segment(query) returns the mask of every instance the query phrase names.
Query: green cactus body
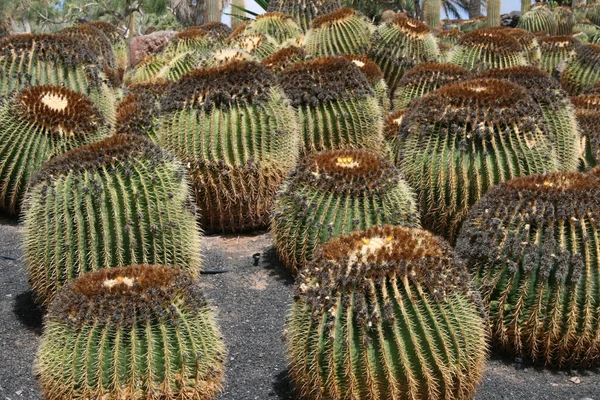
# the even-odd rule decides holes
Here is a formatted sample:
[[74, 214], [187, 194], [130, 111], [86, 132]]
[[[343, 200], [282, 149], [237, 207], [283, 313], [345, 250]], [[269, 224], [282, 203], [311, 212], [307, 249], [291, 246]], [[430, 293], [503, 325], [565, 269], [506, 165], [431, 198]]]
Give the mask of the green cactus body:
[[202, 57], [209, 57], [208, 53], [202, 53], [195, 50], [188, 50], [187, 52], [183, 52], [171, 54], [160, 54], [148, 56], [140, 60], [133, 69], [128, 71], [125, 75], [124, 81], [129, 85], [137, 83], [146, 83], [150, 84], [164, 80], [175, 81], [179, 80], [183, 75], [196, 69], [202, 62]]
[[460, 38], [456, 45], [450, 52], [448, 56], [449, 62], [463, 67], [473, 72], [477, 72], [488, 69], [499, 69], [527, 65], [527, 59], [522, 45], [513, 37], [505, 33], [503, 29], [491, 28], [485, 28], [467, 33]]
[[399, 81], [407, 70], [421, 63], [439, 61], [440, 52], [435, 38], [426, 25], [419, 21], [398, 16], [388, 22], [380, 25], [373, 36], [369, 58], [378, 64], [383, 72], [391, 92], [393, 93]]
[[205, 31], [193, 28], [191, 28], [181, 32], [176, 33], [163, 51], [163, 55], [169, 58], [174, 57], [180, 54], [192, 51], [194, 52], [205, 53], [211, 52], [215, 47], [215, 42], [211, 35]]
[[93, 50], [87, 48], [81, 40], [60, 35], [52, 35], [42, 34], [38, 35], [23, 34], [10, 36], [0, 39], [0, 97], [5, 97], [16, 91], [32, 86], [52, 85], [62, 86], [87, 96], [98, 108], [103, 114], [109, 126], [114, 124], [117, 94], [117, 90], [108, 84], [104, 73], [100, 68], [100, 63]]
[[447, 57], [450, 51], [462, 36], [465, 33], [460, 30], [456, 29], [451, 29], [449, 30], [443, 30], [437, 33], [435, 37], [437, 41], [440, 52], [440, 62], [444, 63], [447, 62]]
[[285, 335], [291, 381], [304, 400], [341, 400], [350, 398], [360, 400], [407, 400], [412, 399], [447, 400], [472, 399], [483, 374], [488, 345], [485, 321], [481, 314], [481, 301], [465, 267], [453, 263], [451, 246], [426, 231], [395, 226], [376, 227], [331, 240], [319, 249], [313, 262], [302, 271], [296, 286], [296, 296], [287, 320]]
[[289, 46], [281, 49], [272, 55], [262, 60], [261, 64], [266, 68], [273, 73], [277, 73], [281, 72], [288, 67], [294, 64], [304, 61], [306, 57], [306, 53], [303, 47]]
[[467, 33], [471, 32], [475, 30], [481, 29], [487, 26], [487, 17], [483, 16], [481, 16], [470, 20], [462, 21], [464, 22], [460, 23], [459, 28], [462, 32]]
[[515, 177], [557, 170], [558, 165], [555, 145], [540, 108], [525, 89], [511, 82], [492, 79], [475, 79], [469, 81], [452, 83], [426, 95], [412, 103], [404, 116], [398, 138], [398, 152], [396, 156], [400, 170], [417, 193], [423, 224], [426, 228], [447, 238], [453, 242], [463, 221], [471, 208], [492, 186]]
[[63, 289], [51, 305], [45, 319], [44, 330], [34, 367], [46, 400], [95, 399], [114, 400], [135, 399], [211, 400], [221, 391], [224, 378], [225, 347], [213, 311], [192, 279], [182, 271], [163, 266], [138, 265], [106, 269], [85, 275]]
[[301, 153], [305, 154], [316, 151], [329, 150], [349, 147], [370, 149], [382, 152], [384, 143], [382, 132], [382, 111], [374, 92], [365, 76], [355, 64], [342, 57], [326, 57], [311, 61], [292, 65], [279, 74], [279, 81], [298, 112], [301, 131]]
[[209, 22], [199, 26], [193, 26], [187, 29], [189, 30], [193, 29], [202, 31], [208, 34], [211, 39], [216, 43], [217, 47], [224, 45], [227, 41], [229, 37], [233, 32], [232, 28], [225, 24], [221, 22]]
[[238, 48], [246, 52], [259, 62], [275, 53], [279, 50], [279, 45], [274, 39], [265, 35], [258, 33], [243, 33], [232, 38], [228, 44], [233, 48]]
[[311, 29], [306, 33], [305, 44], [305, 48], [308, 56], [312, 58], [345, 54], [366, 55], [369, 49], [371, 37], [375, 28], [361, 13], [349, 8], [341, 8], [329, 14], [323, 15], [313, 20], [311, 24]]
[[200, 231], [197, 224], [187, 176], [184, 167], [169, 154], [140, 135], [116, 135], [99, 142], [72, 150], [49, 161], [31, 180], [24, 206], [25, 242], [25, 259], [30, 283], [38, 301], [47, 306], [62, 286], [86, 273], [104, 268], [140, 263], [158, 263], [184, 269], [195, 277], [200, 271]]
[[556, 367], [583, 368], [600, 365], [600, 299], [597, 289], [600, 285], [597, 224], [600, 220], [598, 179], [593, 176], [576, 173], [554, 173], [519, 178], [496, 186], [474, 207], [463, 227], [456, 248], [457, 258], [465, 262], [475, 276], [490, 317], [493, 340], [496, 346], [506, 352], [522, 355], [534, 362]]
[[386, 119], [384, 125], [384, 137], [389, 148], [391, 153], [389, 158], [394, 165], [398, 165], [397, 155], [399, 151], [398, 140], [400, 129], [406, 110], [402, 110], [398, 111], [395, 111], [389, 114]]
[[556, 35], [570, 35], [576, 22], [574, 12], [570, 9], [572, 8], [559, 6], [552, 9], [557, 25]]
[[588, 87], [600, 81], [600, 70], [599, 66], [600, 60], [600, 45], [595, 44], [580, 45], [575, 49], [576, 55], [570, 59], [566, 66], [560, 75], [560, 81], [562, 86], [570, 95], [575, 96], [581, 94]]
[[451, 64], [426, 63], [418, 66], [408, 71], [400, 81], [393, 96], [393, 111], [398, 111], [405, 110], [408, 106], [410, 102], [449, 83], [464, 80], [469, 78], [471, 74], [468, 70], [457, 65]]
[[539, 33], [547, 35], [556, 35], [558, 27], [555, 17], [550, 7], [545, 3], [536, 3], [533, 7], [524, 13], [519, 19], [516, 27], [535, 33]]
[[548, 74], [534, 67], [517, 67], [500, 70], [490, 70], [480, 73], [478, 77], [483, 78], [504, 79], [520, 85], [526, 89], [540, 108], [547, 123], [549, 132], [552, 136], [557, 151], [558, 167], [559, 171], [576, 171], [579, 164], [580, 146], [581, 138], [575, 114], [575, 109], [568, 97], [557, 81]]
[[596, 2], [593, 3], [589, 4], [588, 4], [586, 8], [586, 18], [590, 20], [589, 21], [595, 25], [600, 25], [600, 4]]
[[306, 32], [310, 27], [312, 20], [322, 15], [328, 14], [342, 7], [340, 1], [341, 0], [270, 0], [267, 11], [270, 12], [278, 12], [289, 15], [295, 19], [303, 31]]
[[496, 27], [500, 26], [501, 0], [487, 0], [486, 12], [487, 22], [487, 27]]
[[110, 134], [110, 129], [101, 113], [89, 99], [78, 93], [58, 86], [36, 86], [21, 90], [0, 107], [0, 209], [14, 215], [18, 214], [28, 185], [29, 178], [37, 172], [46, 161], [73, 148], [100, 140]]
[[559, 64], [564, 61], [568, 62], [575, 54], [575, 48], [579, 45], [579, 41], [570, 36], [550, 36], [538, 38], [541, 54], [541, 59], [540, 68], [550, 74], [554, 74]]
[[588, 38], [591, 37], [595, 36], [599, 31], [597, 26], [588, 22], [582, 22], [574, 25], [572, 32], [574, 35], [580, 33], [584, 33]]
[[87, 24], [104, 32], [111, 42], [117, 65], [118, 68], [124, 71], [129, 67], [129, 47], [121, 34], [120, 34], [115, 26], [107, 22], [101, 21], [96, 21]]
[[314, 250], [321, 244], [333, 237], [378, 225], [392, 224], [419, 227], [420, 223], [413, 191], [400, 177], [397, 169], [381, 156], [365, 150], [348, 150], [328, 151], [311, 155], [304, 159], [283, 185], [276, 198], [271, 225], [276, 250], [282, 262], [294, 275], [311, 260]]
[[579, 166], [581, 171], [586, 171], [597, 166], [600, 162], [600, 137], [598, 129], [600, 125], [600, 95], [596, 94], [589, 94], [573, 97], [571, 99], [575, 109], [575, 113], [578, 123], [581, 135], [581, 147], [580, 162]]
[[107, 35], [100, 29], [88, 24], [85, 24], [66, 28], [61, 30], [57, 34], [75, 39], [77, 41], [83, 41], [82, 43], [86, 48], [94, 51], [99, 63], [107, 68], [117, 68], [117, 63], [116, 58], [111, 41]]
[[516, 28], [512, 28], [508, 29], [504, 28], [504, 31], [510, 36], [516, 39], [517, 41], [523, 48], [528, 65], [536, 67], [539, 67], [541, 60], [541, 52], [538, 40], [536, 36], [530, 32], [522, 29]]
[[384, 116], [389, 112], [391, 105], [389, 89], [379, 66], [367, 57], [351, 54], [344, 54], [342, 56], [356, 65], [366, 77], [376, 96]]
[[257, 16], [255, 20], [250, 22], [245, 28], [245, 33], [259, 33], [274, 38], [280, 45], [291, 39], [296, 39], [302, 37], [304, 33], [302, 29], [294, 20], [291, 16], [278, 12], [271, 12], [263, 14]]
[[201, 226], [210, 231], [245, 231], [263, 228], [268, 224], [268, 214], [272, 206], [273, 196], [284, 178], [295, 165], [299, 146], [299, 131], [295, 113], [274, 75], [256, 62], [236, 61], [214, 68], [197, 70], [183, 77], [161, 101], [161, 114], [157, 137], [159, 144], [172, 152], [188, 166], [200, 212]]

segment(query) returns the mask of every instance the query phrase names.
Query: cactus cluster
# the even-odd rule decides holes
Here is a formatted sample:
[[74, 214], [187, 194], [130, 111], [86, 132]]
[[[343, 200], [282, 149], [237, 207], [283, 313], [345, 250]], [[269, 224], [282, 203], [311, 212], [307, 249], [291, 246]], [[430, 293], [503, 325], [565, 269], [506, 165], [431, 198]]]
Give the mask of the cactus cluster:
[[557, 35], [558, 25], [553, 12], [547, 4], [542, 2], [538, 2], [529, 10], [524, 13], [518, 20], [517, 27], [537, 34], [548, 35]]
[[63, 289], [49, 308], [45, 321], [44, 332], [35, 362], [35, 371], [38, 376], [44, 396], [49, 400], [82, 399], [143, 399], [204, 400], [213, 399], [221, 391], [224, 378], [225, 348], [214, 314], [195, 282], [182, 271], [159, 265], [137, 265], [106, 269], [85, 275]]
[[320, 16], [333, 12], [341, 7], [341, 3], [340, 0], [270, 0], [267, 11], [270, 12], [279, 12], [293, 17], [302, 29], [305, 32], [309, 30], [312, 20]]
[[314, 154], [304, 158], [288, 178], [277, 195], [271, 224], [276, 250], [282, 262], [292, 273], [296, 273], [311, 260], [315, 248], [333, 237], [374, 226], [387, 224], [419, 227], [420, 223], [413, 192], [399, 174], [396, 168], [381, 156], [365, 150], [334, 150]]
[[481, 302], [465, 267], [453, 262], [452, 250], [448, 243], [426, 231], [396, 226], [383, 226], [357, 232], [331, 240], [318, 250], [313, 262], [302, 271], [296, 286], [295, 299], [286, 324], [286, 338], [291, 380], [303, 398], [315, 400], [338, 400], [351, 398], [365, 400], [392, 399], [398, 400], [419, 399], [444, 399], [448, 400], [471, 399], [483, 374], [487, 350], [486, 324], [481, 314]]
[[494, 342], [502, 350], [523, 356], [535, 362], [558, 367], [582, 368], [600, 365], [600, 298], [597, 289], [600, 285], [600, 270], [597, 251], [600, 189], [597, 177], [576, 173], [554, 173], [519, 178], [496, 186], [474, 207], [463, 227], [456, 248], [457, 257], [466, 263], [475, 276], [489, 314]]
[[587, 94], [570, 98], [575, 108], [575, 115], [577, 119], [581, 135], [581, 147], [580, 170], [588, 170], [600, 164], [600, 137], [598, 129], [600, 125], [600, 95], [596, 94]]
[[600, 80], [600, 45], [592, 44], [578, 46], [575, 51], [576, 53], [570, 60], [560, 75], [560, 81], [562, 86], [569, 94], [574, 96], [582, 93], [586, 87], [594, 84]]
[[25, 245], [25, 259], [30, 283], [38, 301], [47, 306], [62, 286], [86, 273], [104, 268], [136, 264], [162, 264], [184, 269], [194, 276], [198, 275], [200, 267], [200, 234], [189, 189], [189, 182], [184, 167], [169, 154], [140, 135], [116, 135], [95, 143], [77, 148], [52, 159], [32, 178], [24, 205]]
[[538, 42], [540, 47], [541, 59], [540, 68], [550, 74], [555, 74], [557, 67], [563, 62], [568, 62], [575, 54], [575, 50], [579, 45], [579, 41], [571, 36], [548, 36], [538, 38]]

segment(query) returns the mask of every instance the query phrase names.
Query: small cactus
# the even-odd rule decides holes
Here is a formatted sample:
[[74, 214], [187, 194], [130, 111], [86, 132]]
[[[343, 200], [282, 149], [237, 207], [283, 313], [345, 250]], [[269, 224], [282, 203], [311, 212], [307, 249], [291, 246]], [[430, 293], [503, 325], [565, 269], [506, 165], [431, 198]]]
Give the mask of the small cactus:
[[527, 11], [521, 15], [517, 24], [517, 28], [521, 28], [530, 32], [536, 33], [540, 32], [546, 35], [556, 35], [557, 33], [558, 25], [554, 15], [550, 7], [545, 3], [539, 2], [535, 4]]
[[214, 399], [221, 390], [224, 377], [225, 347], [212, 310], [194, 281], [182, 271], [163, 266], [137, 265], [103, 270], [85, 275], [63, 289], [51, 305], [45, 318], [43, 334], [34, 367], [46, 400], [96, 399], [115, 400], [124, 399], [184, 399], [207, 400]]
[[591, 86], [600, 80], [600, 68], [597, 67], [600, 62], [600, 45], [591, 44], [583, 45], [576, 48], [574, 57], [570, 59], [566, 66], [560, 75], [560, 81], [562, 86], [569, 94], [573, 96], [581, 94], [587, 86]]
[[245, 32], [250, 33], [257, 33], [269, 36], [275, 39], [280, 45], [289, 40], [300, 38], [303, 34], [302, 28], [297, 24], [291, 16], [278, 12], [271, 12], [259, 15], [245, 27]]
[[389, 89], [385, 80], [382, 72], [378, 65], [368, 58], [363, 56], [351, 54], [345, 54], [341, 56], [358, 66], [367, 79], [370, 85], [374, 91], [384, 115], [388, 113], [391, 106]]
[[448, 243], [426, 231], [395, 226], [383, 226], [357, 232], [331, 240], [319, 249], [312, 263], [303, 270], [296, 285], [294, 302], [286, 324], [285, 336], [291, 380], [302, 398], [314, 400], [340, 400], [344, 399], [377, 400], [382, 399], [405, 400], [414, 399], [447, 400], [472, 399], [482, 377], [487, 356], [487, 339], [486, 324], [481, 312], [480, 298], [464, 266], [453, 262], [452, 250]]
[[576, 47], [579, 46], [579, 41], [571, 36], [548, 36], [538, 38], [538, 42], [540, 47], [541, 59], [540, 68], [546, 72], [553, 75], [555, 74], [557, 68], [561, 62], [567, 62], [576, 54], [575, 51]]
[[305, 33], [310, 27], [311, 21], [322, 15], [328, 14], [342, 7], [340, 1], [341, 0], [270, 0], [267, 11], [270, 12], [278, 12], [289, 15], [294, 18]]

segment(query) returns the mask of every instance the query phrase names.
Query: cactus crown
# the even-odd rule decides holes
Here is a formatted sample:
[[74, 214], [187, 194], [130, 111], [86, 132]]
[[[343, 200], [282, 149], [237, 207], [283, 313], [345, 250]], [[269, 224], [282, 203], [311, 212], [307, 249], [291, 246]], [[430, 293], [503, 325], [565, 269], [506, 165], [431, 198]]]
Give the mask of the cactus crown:
[[223, 23], [219, 22], [209, 22], [200, 26], [195, 26], [188, 29], [200, 30], [207, 33], [212, 39], [219, 41], [224, 40], [232, 34], [233, 30], [227, 25]]
[[249, 61], [234, 61], [217, 67], [195, 70], [185, 75], [174, 85], [166, 96], [162, 99], [161, 108], [163, 112], [167, 112], [189, 108], [196, 108], [208, 111], [214, 107], [227, 109], [234, 103], [250, 103], [257, 104], [267, 102], [272, 87], [277, 85], [275, 76], [258, 63]]
[[26, 54], [30, 53], [35, 46], [36, 50], [36, 57], [42, 60], [58, 62], [63, 62], [69, 66], [73, 66], [81, 63], [98, 64], [98, 59], [95, 50], [91, 49], [76, 38], [58, 34], [16, 34], [0, 39], [0, 54], [7, 56]]
[[435, 81], [435, 86], [440, 87], [451, 82], [468, 78], [472, 74], [468, 70], [460, 66], [454, 64], [424, 63], [412, 68], [405, 73], [399, 82], [399, 87], [418, 85], [422, 85], [423, 80]]
[[399, 110], [388, 115], [385, 121], [384, 126], [384, 136], [386, 140], [394, 140], [398, 135], [402, 121], [407, 110]]
[[337, 23], [342, 22], [358, 14], [356, 12], [354, 9], [344, 7], [336, 10], [331, 13], [324, 15], [322, 15], [314, 19], [311, 24], [312, 29], [318, 29], [327, 27]]
[[523, 49], [522, 45], [513, 37], [507, 34], [502, 30], [491, 28], [483, 28], [465, 34], [458, 40], [457, 45], [483, 47], [490, 51], [500, 54], [522, 53]]
[[367, 57], [361, 56], [359, 55], [345, 54], [340, 56], [343, 57], [350, 61], [358, 67], [365, 76], [371, 86], [376, 84], [383, 79], [384, 79], [384, 75], [381, 69], [377, 64]]
[[367, 79], [357, 66], [350, 61], [342, 57], [323, 57], [311, 61], [294, 64], [280, 73], [279, 78], [281, 84], [294, 106], [305, 104], [316, 105], [324, 103], [367, 95], [374, 95], [373, 89], [371, 88]]
[[540, 46], [543, 49], [561, 48], [565, 47], [569, 49], [573, 49], [581, 43], [572, 36], [565, 35], [561, 36], [548, 36], [538, 37], [537, 39]]
[[303, 48], [294, 46], [290, 46], [281, 49], [272, 55], [264, 59], [261, 64], [274, 73], [282, 71], [289, 66], [296, 63], [304, 60], [306, 56], [306, 52]]
[[18, 111], [24, 119], [30, 120], [58, 137], [83, 137], [87, 134], [96, 130], [104, 123], [104, 117], [91, 101], [79, 93], [63, 87], [48, 85], [46, 86], [33, 86], [25, 89], [18, 93], [13, 101]]
[[76, 329], [86, 325], [92, 320], [102, 325], [110, 324], [125, 327], [136, 326], [156, 317], [177, 321], [181, 318], [180, 314], [168, 307], [178, 298], [197, 309], [208, 305], [202, 294], [195, 286], [191, 277], [181, 270], [163, 266], [136, 265], [124, 267], [108, 268], [82, 276], [70, 285], [64, 287], [49, 308], [47, 319], [61, 321]]
[[85, 24], [96, 28], [100, 30], [114, 43], [122, 40], [116, 27], [110, 23], [103, 21], [96, 21]]
[[600, 45], [596, 44], [587, 44], [583, 45], [578, 49], [577, 56], [580, 61], [586, 64], [594, 65], [600, 61]]
[[590, 95], [583, 95], [572, 97], [570, 99], [574, 106], [578, 109], [583, 109], [587, 110], [600, 111], [600, 95], [588, 94]]
[[400, 31], [411, 37], [420, 37], [425, 36], [430, 33], [430, 29], [427, 25], [420, 21], [405, 17], [401, 14], [398, 14], [389, 22], [394, 26]]

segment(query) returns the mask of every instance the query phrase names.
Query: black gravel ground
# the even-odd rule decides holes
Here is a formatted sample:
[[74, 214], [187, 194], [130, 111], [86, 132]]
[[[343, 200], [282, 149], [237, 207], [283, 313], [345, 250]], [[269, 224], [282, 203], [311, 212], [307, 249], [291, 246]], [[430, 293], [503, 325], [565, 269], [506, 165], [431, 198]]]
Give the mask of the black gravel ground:
[[[226, 273], [203, 275], [201, 281], [206, 294], [214, 303], [228, 350], [226, 386], [218, 400], [239, 400], [272, 399], [295, 400], [286, 376], [286, 364], [280, 339], [286, 313], [292, 299], [292, 279], [280, 265], [274, 253], [269, 233], [238, 237], [206, 237], [205, 262], [207, 270], [226, 270]], [[28, 288], [22, 257], [21, 242], [23, 229], [13, 221], [0, 218], [0, 400], [42, 399], [32, 371], [32, 364], [41, 333], [41, 312], [35, 306]], [[510, 362], [494, 357], [489, 363], [484, 380], [478, 391], [476, 400], [600, 400], [600, 369], [584, 372], [556, 372], [528, 367], [517, 371]], [[253, 253], [261, 253], [259, 266], [253, 266]]]

